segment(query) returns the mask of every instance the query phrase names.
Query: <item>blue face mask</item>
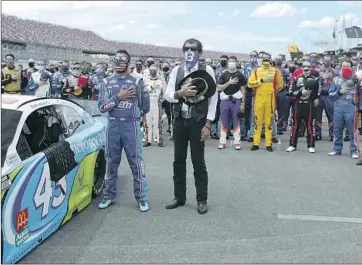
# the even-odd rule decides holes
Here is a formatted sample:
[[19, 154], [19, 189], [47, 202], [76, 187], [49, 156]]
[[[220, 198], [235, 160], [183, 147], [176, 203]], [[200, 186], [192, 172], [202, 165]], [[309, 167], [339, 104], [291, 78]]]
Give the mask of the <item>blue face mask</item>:
[[184, 52], [186, 65], [187, 69], [189, 70], [193, 68], [195, 66], [199, 59], [199, 52], [197, 51], [191, 51], [189, 48], [189, 50]]

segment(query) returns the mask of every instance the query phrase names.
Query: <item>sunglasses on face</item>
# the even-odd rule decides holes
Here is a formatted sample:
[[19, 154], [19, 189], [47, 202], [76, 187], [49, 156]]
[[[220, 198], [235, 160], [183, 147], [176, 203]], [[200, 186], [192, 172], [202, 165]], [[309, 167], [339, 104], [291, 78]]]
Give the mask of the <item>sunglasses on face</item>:
[[184, 47], [184, 49], [182, 50], [186, 51], [190, 50], [194, 52], [199, 50], [197, 49], [199, 48], [193, 47]]
[[80, 70], [80, 67], [73, 67], [73, 70]]

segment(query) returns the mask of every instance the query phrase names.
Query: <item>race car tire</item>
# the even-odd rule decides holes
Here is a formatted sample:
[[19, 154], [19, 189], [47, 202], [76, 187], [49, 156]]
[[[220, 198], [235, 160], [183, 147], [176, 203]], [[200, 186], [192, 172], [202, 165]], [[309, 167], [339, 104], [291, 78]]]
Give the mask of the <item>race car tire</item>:
[[106, 168], [105, 151], [102, 149], [101, 149], [98, 154], [95, 165], [93, 179], [93, 184], [92, 193], [93, 197], [97, 197], [102, 191], [104, 184], [105, 176], [106, 172]]

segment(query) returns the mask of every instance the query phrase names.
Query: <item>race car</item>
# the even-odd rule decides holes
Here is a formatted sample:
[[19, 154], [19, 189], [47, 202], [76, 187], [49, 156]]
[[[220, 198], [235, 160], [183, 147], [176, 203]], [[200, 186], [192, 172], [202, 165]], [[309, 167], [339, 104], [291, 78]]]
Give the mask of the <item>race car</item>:
[[2, 251], [2, 263], [16, 263], [38, 245], [72, 218], [73, 214], [80, 212], [91, 203], [93, 197], [98, 196], [103, 188], [106, 169], [106, 161], [105, 150], [107, 118], [100, 115], [90, 115], [79, 103], [70, 100], [53, 98], [17, 95], [2, 95], [1, 119], [2, 123], [1, 148], [2, 179], [1, 184], [2, 218], [1, 223], [2, 235], [1, 239]]

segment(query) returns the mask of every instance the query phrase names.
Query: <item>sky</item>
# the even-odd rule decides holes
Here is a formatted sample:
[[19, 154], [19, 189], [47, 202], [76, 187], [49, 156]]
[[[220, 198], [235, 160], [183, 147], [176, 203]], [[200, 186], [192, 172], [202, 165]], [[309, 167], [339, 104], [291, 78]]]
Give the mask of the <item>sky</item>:
[[[341, 29], [344, 21], [346, 26], [362, 25], [362, 1], [229, 1], [93, 1], [2, 1], [2, 12], [10, 15], [84, 29], [93, 31], [105, 39], [119, 41], [128, 41], [166, 46], [181, 47], [185, 39], [193, 37], [199, 39], [207, 50], [244, 53], [248, 53], [253, 50], [270, 52], [274, 55], [279, 54], [287, 54], [287, 45], [296, 44], [303, 52], [310, 52], [327, 47], [322, 45], [315, 46], [315, 42], [323, 41], [328, 43], [329, 48], [356, 44], [356, 41], [350, 42], [338, 33]], [[338, 28], [336, 41], [332, 37], [334, 27]]]

